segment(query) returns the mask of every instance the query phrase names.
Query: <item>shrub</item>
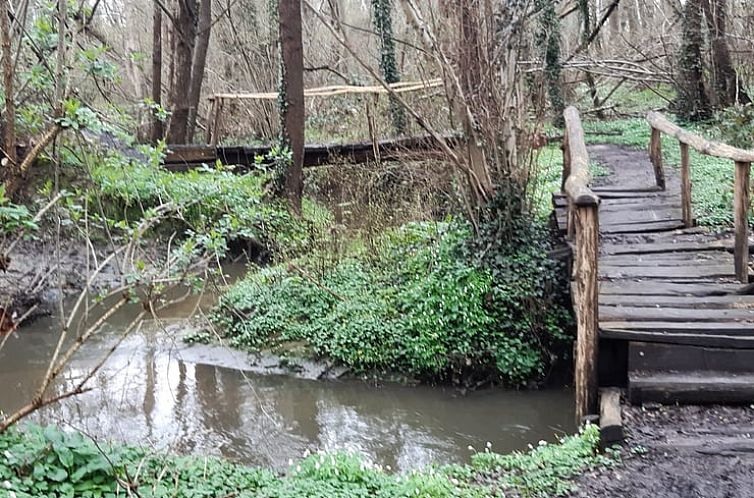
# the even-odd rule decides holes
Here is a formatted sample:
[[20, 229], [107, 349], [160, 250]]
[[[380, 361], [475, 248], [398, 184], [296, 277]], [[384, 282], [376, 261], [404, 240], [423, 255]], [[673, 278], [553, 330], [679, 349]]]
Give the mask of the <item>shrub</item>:
[[541, 231], [510, 241], [504, 248], [486, 246], [494, 233], [472, 242], [470, 226], [458, 221], [435, 223], [411, 223], [385, 232], [371, 251], [361, 247], [319, 274], [318, 254], [279, 266], [254, 270], [223, 297], [212, 318], [235, 347], [286, 350], [288, 344], [304, 344], [311, 354], [349, 367], [356, 373], [399, 373], [427, 380], [449, 380], [459, 382], [498, 380], [514, 385], [542, 376], [553, 346], [568, 339], [562, 328], [569, 315], [554, 295], [557, 291], [553, 281], [556, 267], [547, 260], [545, 233]]

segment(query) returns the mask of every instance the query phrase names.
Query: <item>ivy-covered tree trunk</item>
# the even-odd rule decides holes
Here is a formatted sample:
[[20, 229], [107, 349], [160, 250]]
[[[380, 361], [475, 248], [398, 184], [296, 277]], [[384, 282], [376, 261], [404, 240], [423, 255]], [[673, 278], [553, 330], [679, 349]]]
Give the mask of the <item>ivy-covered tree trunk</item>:
[[703, 6], [707, 23], [712, 53], [712, 72], [715, 104], [721, 107], [726, 107], [735, 104], [746, 104], [752, 102], [744, 89], [740, 87], [736, 71], [733, 64], [727, 41], [727, 0], [703, 0]]
[[690, 121], [697, 121], [709, 117], [711, 113], [711, 106], [704, 86], [702, 48], [704, 42], [702, 28], [702, 0], [686, 0], [683, 11], [682, 34], [683, 38], [680, 58], [679, 62], [678, 93], [676, 104], [676, 110], [679, 116]]
[[2, 46], [3, 86], [5, 97], [3, 132], [3, 150], [7, 163], [3, 165], [3, 176], [7, 178], [15, 174], [17, 167], [15, 124], [14, 75], [11, 30], [9, 20], [12, 11], [11, 0], [1, 0], [0, 5], [0, 26]]
[[278, 11], [281, 58], [280, 112], [281, 116], [282, 140], [291, 149], [292, 159], [284, 172], [285, 186], [285, 193], [294, 211], [300, 214], [303, 190], [303, 165], [305, 140], [304, 74], [301, 5], [301, 0], [279, 0]]
[[[375, 29], [380, 38], [381, 49], [380, 56], [380, 66], [385, 82], [391, 84], [400, 82], [400, 75], [396, 61], [395, 44], [393, 36], [392, 11], [392, 0], [372, 0], [373, 16]], [[405, 133], [406, 121], [405, 110], [394, 98], [390, 98], [390, 108], [393, 124], [396, 134], [400, 135]]]
[[564, 122], [563, 113], [565, 106], [561, 83], [561, 77], [562, 67], [560, 49], [560, 23], [556, 8], [556, 0], [538, 0], [537, 5], [541, 10], [539, 32], [537, 38], [538, 43], [544, 51], [545, 72], [544, 71], [549, 99], [554, 117], [553, 121], [556, 126], [563, 126]]

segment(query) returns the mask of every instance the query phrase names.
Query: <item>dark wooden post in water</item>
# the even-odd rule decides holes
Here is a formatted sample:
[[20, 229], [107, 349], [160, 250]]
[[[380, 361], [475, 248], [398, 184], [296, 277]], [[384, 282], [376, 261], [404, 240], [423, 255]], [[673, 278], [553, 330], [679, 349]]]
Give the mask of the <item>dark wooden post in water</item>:
[[690, 169], [689, 146], [684, 143], [680, 143], [681, 161], [681, 189], [682, 211], [682, 218], [685, 227], [689, 228], [693, 226], [693, 217], [691, 203], [691, 188]]
[[660, 142], [661, 132], [674, 137], [680, 142], [681, 152], [681, 177], [682, 213], [685, 226], [691, 226], [693, 222], [691, 204], [691, 190], [689, 152], [689, 147], [702, 154], [731, 160], [735, 162], [734, 191], [734, 217], [735, 237], [734, 256], [735, 276], [739, 280], [748, 284], [748, 263], [749, 259], [748, 238], [748, 217], [750, 206], [750, 166], [754, 159], [754, 150], [739, 149], [723, 143], [709, 141], [698, 135], [688, 132], [670, 121], [660, 113], [650, 112], [646, 118], [652, 129], [650, 148], [650, 154], [653, 164], [657, 164], [657, 158], [661, 155]]
[[652, 128], [649, 153], [651, 162], [653, 166], [656, 180], [657, 186], [664, 190], [666, 187], [665, 176], [663, 168], [662, 151], [662, 143], [660, 130]]
[[748, 226], [748, 216], [750, 205], [750, 163], [737, 161], [735, 167], [734, 198], [735, 251], [734, 256], [735, 271], [737, 279], [744, 283], [748, 283], [748, 261], [749, 257], [748, 240], [749, 227]]
[[584, 134], [578, 111], [573, 107], [568, 107], [564, 113], [566, 126], [564, 144], [564, 151], [567, 157], [563, 164], [569, 169], [564, 187], [568, 200], [569, 233], [573, 234], [574, 259], [571, 289], [573, 302], [577, 323], [577, 336], [574, 381], [576, 392], [576, 412], [577, 422], [581, 422], [586, 415], [597, 412], [598, 305], [598, 277], [599, 223], [598, 219], [599, 197], [593, 193], [589, 187], [591, 180], [588, 155], [584, 139]]

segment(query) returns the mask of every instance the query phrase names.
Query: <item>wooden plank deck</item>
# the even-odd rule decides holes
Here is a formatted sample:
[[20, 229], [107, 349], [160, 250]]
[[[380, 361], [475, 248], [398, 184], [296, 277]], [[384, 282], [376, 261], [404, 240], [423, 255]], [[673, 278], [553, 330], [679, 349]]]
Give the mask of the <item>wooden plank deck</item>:
[[[722, 236], [697, 228], [684, 229], [680, 193], [680, 181], [672, 171], [668, 172], [667, 190], [659, 190], [653, 186], [652, 166], [646, 153], [610, 146], [589, 147], [590, 158], [608, 169], [609, 175], [596, 179], [601, 185], [592, 189], [601, 199], [599, 211], [600, 251], [598, 260], [599, 282], [599, 335], [602, 340], [625, 342], [634, 350], [639, 343], [649, 353], [645, 362], [634, 362], [627, 372], [629, 395], [634, 401], [721, 402], [754, 402], [754, 363], [741, 372], [740, 364], [735, 373], [727, 372], [727, 365], [736, 350], [749, 359], [754, 358], [754, 295], [754, 289], [736, 279], [733, 251], [734, 235]], [[558, 229], [566, 234], [567, 200], [562, 194], [555, 194], [553, 203]], [[700, 351], [725, 350], [726, 354], [705, 354], [706, 362], [699, 365]], [[653, 360], [653, 350], [646, 345], [666, 348]]]

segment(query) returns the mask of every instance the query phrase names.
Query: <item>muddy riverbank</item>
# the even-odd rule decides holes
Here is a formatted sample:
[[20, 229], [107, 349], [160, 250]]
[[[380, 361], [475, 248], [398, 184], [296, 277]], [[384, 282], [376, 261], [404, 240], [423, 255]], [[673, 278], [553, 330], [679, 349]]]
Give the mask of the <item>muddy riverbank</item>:
[[646, 407], [624, 407], [624, 422], [629, 436], [622, 451], [622, 464], [612, 469], [604, 469], [581, 476], [578, 480], [578, 490], [573, 496], [584, 498], [742, 498], [754, 496], [754, 405], [749, 407], [650, 406]]

